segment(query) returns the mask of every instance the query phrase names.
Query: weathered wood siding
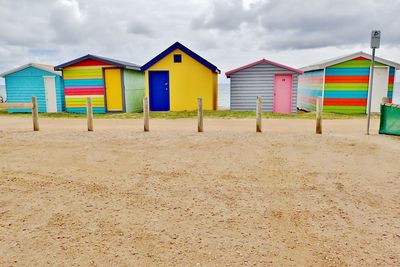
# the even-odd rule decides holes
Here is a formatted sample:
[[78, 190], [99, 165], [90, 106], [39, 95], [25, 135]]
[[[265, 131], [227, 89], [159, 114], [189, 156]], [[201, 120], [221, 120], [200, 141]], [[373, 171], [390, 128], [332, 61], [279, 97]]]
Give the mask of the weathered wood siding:
[[263, 111], [269, 112], [273, 112], [274, 82], [274, 78], [275, 74], [293, 74], [293, 83], [292, 106], [292, 113], [295, 113], [297, 108], [297, 97], [298, 73], [266, 63], [262, 63], [240, 71], [233, 74], [230, 79], [230, 90], [231, 88], [230, 96], [231, 110], [244, 111], [256, 111], [256, 100], [257, 96], [263, 96]]

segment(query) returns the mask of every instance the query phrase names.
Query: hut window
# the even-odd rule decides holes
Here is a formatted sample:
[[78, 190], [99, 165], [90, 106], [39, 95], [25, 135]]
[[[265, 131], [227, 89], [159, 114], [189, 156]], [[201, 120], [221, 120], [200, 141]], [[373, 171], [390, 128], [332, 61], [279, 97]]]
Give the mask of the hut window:
[[180, 54], [175, 54], [174, 57], [174, 62], [177, 63], [181, 63], [182, 61], [182, 55]]

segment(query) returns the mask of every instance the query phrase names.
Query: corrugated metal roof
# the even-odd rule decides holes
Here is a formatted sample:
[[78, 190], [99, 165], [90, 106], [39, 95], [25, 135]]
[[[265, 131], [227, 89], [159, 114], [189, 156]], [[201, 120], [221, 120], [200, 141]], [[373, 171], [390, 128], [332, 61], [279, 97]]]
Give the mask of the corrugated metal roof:
[[[371, 55], [361, 51], [355, 53], [343, 56], [337, 57], [332, 59], [326, 60], [316, 63], [312, 65], [301, 68], [302, 71], [309, 71], [323, 69], [327, 67], [341, 63], [359, 57], [363, 57], [371, 60], [372, 56]], [[398, 63], [384, 59], [379, 57], [375, 57], [375, 60], [380, 63], [393, 67], [397, 69], [400, 69], [400, 63]]]
[[129, 69], [138, 70], [140, 71], [140, 66], [136, 64], [124, 61], [109, 58], [101, 56], [98, 56], [89, 54], [78, 58], [59, 65], [54, 67], [55, 70], [61, 70], [64, 68], [87, 59], [91, 59], [105, 62], [114, 65], [118, 67]]
[[54, 66], [45, 64], [33, 63], [29, 63], [16, 68], [15, 68], [0, 74], [1, 77], [4, 77], [8, 75], [16, 72], [27, 68], [29, 67], [33, 67], [46, 71], [53, 73], [57, 75], [61, 76], [61, 72], [57, 71], [54, 70]]

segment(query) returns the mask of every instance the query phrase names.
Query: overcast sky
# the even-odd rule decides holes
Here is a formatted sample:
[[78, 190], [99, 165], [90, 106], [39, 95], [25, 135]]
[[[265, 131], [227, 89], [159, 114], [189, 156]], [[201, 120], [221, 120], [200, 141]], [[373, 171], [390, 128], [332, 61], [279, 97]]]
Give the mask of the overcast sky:
[[[244, 0], [0, 0], [0, 72], [30, 62], [36, 62], [56, 65], [89, 53], [128, 61], [142, 65], [174, 42], [179, 41], [219, 67], [223, 72], [260, 59], [265, 58], [295, 67], [302, 67], [319, 61], [362, 50], [369, 52], [370, 30], [375, 29], [382, 29], [382, 45], [377, 55], [400, 63], [400, 0]], [[219, 82], [227, 82], [222, 74]]]

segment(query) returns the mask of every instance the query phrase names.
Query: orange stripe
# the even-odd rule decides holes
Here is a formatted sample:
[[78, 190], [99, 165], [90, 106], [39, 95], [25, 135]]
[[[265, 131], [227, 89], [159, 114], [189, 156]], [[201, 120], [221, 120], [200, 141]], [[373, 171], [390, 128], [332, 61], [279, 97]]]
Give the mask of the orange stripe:
[[368, 83], [369, 81], [369, 76], [326, 76], [326, 83]]
[[367, 104], [367, 99], [353, 99], [335, 98], [325, 98], [324, 101], [324, 105], [329, 106], [366, 106]]

